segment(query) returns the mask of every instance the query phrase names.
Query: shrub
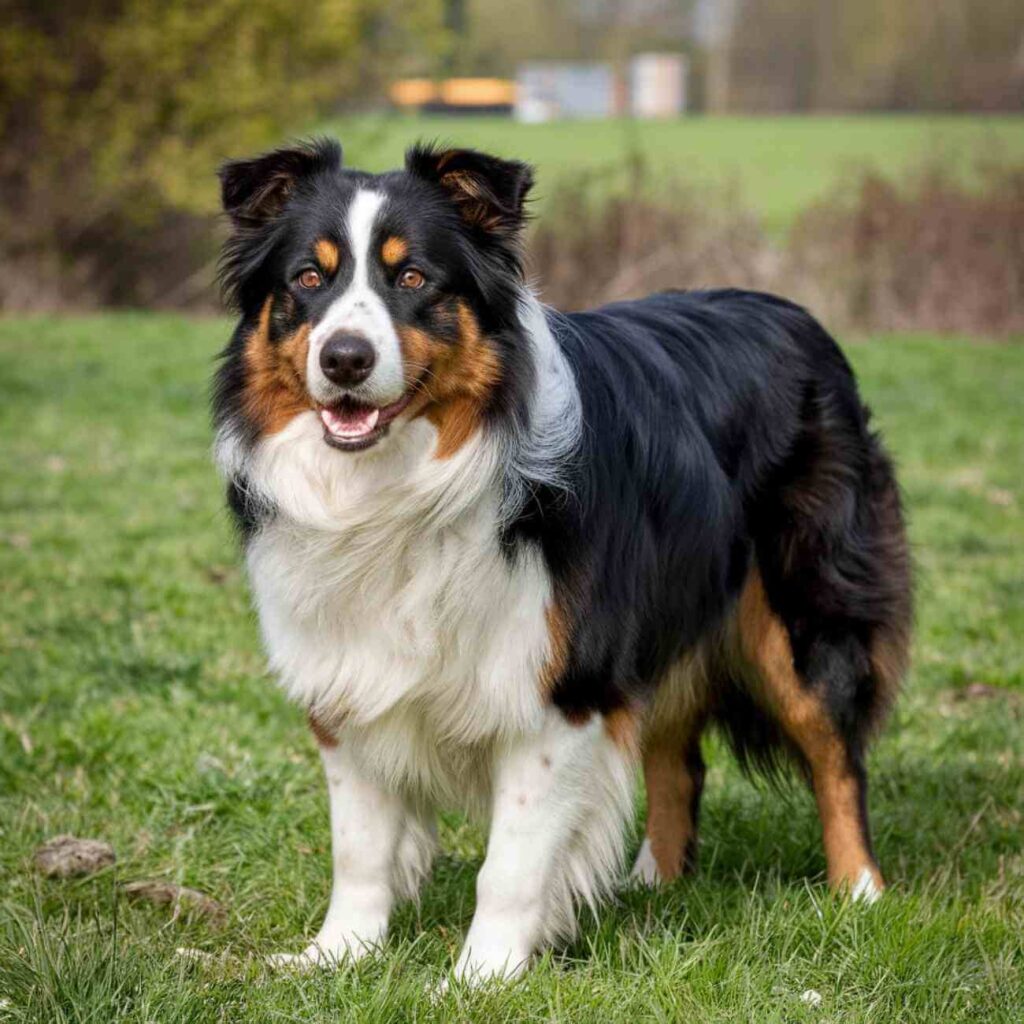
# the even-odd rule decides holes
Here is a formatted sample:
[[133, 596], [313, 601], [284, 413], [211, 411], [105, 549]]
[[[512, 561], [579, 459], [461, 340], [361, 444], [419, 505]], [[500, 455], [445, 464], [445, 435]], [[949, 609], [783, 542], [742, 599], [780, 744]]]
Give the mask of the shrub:
[[409, 51], [409, 33], [415, 33], [418, 53], [428, 54], [441, 22], [441, 0], [406, 6], [386, 0], [264, 0], [256, 5], [239, 0], [67, 0], [59, 3], [4, 0], [0, 38], [0, 222], [0, 308], [158, 301], [169, 280], [183, 288], [216, 247], [210, 221], [218, 206], [214, 170], [222, 160], [272, 145], [346, 98], [361, 95], [392, 69], [392, 54]]
[[864, 171], [850, 189], [839, 192], [805, 212], [795, 226], [789, 241], [788, 276], [803, 283], [817, 279], [825, 303], [838, 321], [872, 329], [922, 328], [936, 331], [999, 334], [1024, 331], [1024, 166], [989, 163], [979, 166], [976, 180], [968, 186], [956, 179], [938, 162], [932, 162], [901, 185]]
[[716, 194], [685, 187], [655, 187], [642, 167], [636, 167], [627, 190], [603, 202], [595, 201], [589, 180], [563, 186], [553, 197], [550, 211], [532, 234], [532, 267], [547, 302], [569, 309], [641, 295], [664, 288], [701, 288], [727, 285], [775, 291], [802, 302], [833, 326], [867, 330], [915, 328], [947, 332], [1006, 334], [1024, 331], [1024, 166], [993, 161], [980, 166], [970, 183], [959, 179], [934, 160], [898, 184], [868, 170], [850, 174], [846, 183], [802, 214], [784, 239], [771, 239], [728, 190]]

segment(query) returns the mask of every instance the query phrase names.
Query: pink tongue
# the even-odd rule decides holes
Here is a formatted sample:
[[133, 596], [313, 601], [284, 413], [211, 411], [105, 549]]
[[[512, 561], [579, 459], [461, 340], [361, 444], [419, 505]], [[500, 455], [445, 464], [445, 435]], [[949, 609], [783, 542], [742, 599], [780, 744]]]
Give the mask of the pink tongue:
[[344, 407], [339, 411], [325, 409], [321, 410], [321, 418], [327, 429], [335, 436], [346, 438], [356, 438], [368, 435], [375, 427], [379, 418], [379, 409], [374, 407]]

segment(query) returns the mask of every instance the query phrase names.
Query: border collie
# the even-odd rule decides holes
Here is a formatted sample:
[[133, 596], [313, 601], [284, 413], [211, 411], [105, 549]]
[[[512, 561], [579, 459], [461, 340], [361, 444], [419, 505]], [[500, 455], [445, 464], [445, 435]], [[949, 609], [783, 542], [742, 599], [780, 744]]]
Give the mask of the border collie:
[[867, 833], [864, 754], [905, 672], [911, 617], [910, 569], [898, 487], [837, 343], [806, 311], [776, 296], [736, 290], [672, 292], [567, 315], [542, 306], [526, 283], [521, 245], [531, 168], [471, 150], [416, 146], [399, 171], [375, 175], [345, 168], [336, 142], [320, 140], [222, 168], [222, 196], [233, 229], [222, 259], [224, 288], [240, 317], [214, 381], [216, 456], [245, 548], [248, 571], [271, 668], [306, 712], [327, 773], [333, 850], [333, 889], [323, 928], [295, 962], [307, 965], [359, 957], [383, 941], [395, 901], [415, 897], [435, 854], [435, 810], [449, 805], [489, 819], [489, 839], [472, 922], [454, 976], [471, 981], [518, 974], [537, 950], [572, 933], [580, 903], [595, 907], [617, 882], [632, 821], [635, 777], [641, 769], [648, 794], [646, 832], [633, 872], [644, 883], [668, 882], [695, 864], [704, 728], [719, 727], [746, 766], [770, 768], [788, 756], [807, 773], [820, 813], [829, 882], [854, 897], [874, 899], [884, 886]]

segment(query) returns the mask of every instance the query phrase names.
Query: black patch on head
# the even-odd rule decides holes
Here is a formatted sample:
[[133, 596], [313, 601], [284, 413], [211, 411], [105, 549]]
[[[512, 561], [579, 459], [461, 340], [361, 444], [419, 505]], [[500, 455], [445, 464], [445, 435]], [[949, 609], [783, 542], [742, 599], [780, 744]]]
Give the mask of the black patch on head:
[[323, 179], [336, 176], [341, 167], [342, 153], [340, 145], [334, 140], [322, 138], [291, 148], [278, 150], [253, 159], [228, 162], [219, 171], [223, 207], [231, 222], [232, 231], [222, 251], [220, 273], [223, 294], [228, 305], [243, 310], [254, 302], [261, 302], [271, 290], [259, 273], [282, 239], [281, 218], [293, 199], [309, 195]]
[[339, 142], [326, 138], [319, 138], [293, 148], [280, 149], [256, 158], [225, 163], [218, 172], [221, 183], [222, 206], [236, 227], [249, 228], [263, 224], [279, 214], [300, 180], [322, 172], [334, 172], [341, 168], [342, 152]]
[[533, 183], [533, 172], [529, 165], [496, 157], [471, 149], [444, 149], [428, 144], [417, 144], [406, 153], [406, 168], [408, 172], [436, 186], [456, 208], [464, 222], [473, 232], [478, 242], [497, 247], [507, 255], [518, 269], [521, 256], [519, 245], [521, 232], [526, 222], [525, 202]]

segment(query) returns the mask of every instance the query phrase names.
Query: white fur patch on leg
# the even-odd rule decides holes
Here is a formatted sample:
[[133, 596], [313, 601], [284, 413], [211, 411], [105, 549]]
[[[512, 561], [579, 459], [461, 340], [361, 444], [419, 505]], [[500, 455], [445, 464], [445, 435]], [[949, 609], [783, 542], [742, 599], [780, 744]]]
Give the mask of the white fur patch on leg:
[[318, 966], [333, 966], [346, 959], [357, 960], [377, 948], [386, 938], [389, 915], [397, 893], [410, 888], [428, 860], [429, 832], [420, 822], [412, 823], [405, 801], [370, 779], [341, 743], [335, 747], [321, 747], [329, 795], [332, 842], [333, 876], [332, 893], [326, 917], [317, 937], [299, 954], [281, 954], [268, 958], [270, 966], [306, 969]]
[[861, 872], [851, 890], [851, 900], [869, 905], [873, 904], [881, 897], [882, 891], [878, 886], [870, 869], [865, 866]]
[[630, 883], [640, 886], [655, 887], [661, 884], [662, 879], [651, 849], [649, 839], [645, 837], [639, 851], [634, 865], [630, 874]]
[[455, 970], [455, 977], [474, 985], [496, 978], [513, 979], [526, 968], [530, 957], [541, 945], [573, 930], [577, 902], [593, 905], [609, 890], [621, 866], [624, 824], [632, 807], [632, 763], [607, 735], [600, 715], [581, 725], [568, 722], [558, 709], [548, 708], [541, 728], [506, 745], [496, 757], [493, 815], [486, 859], [477, 880], [477, 909]]

